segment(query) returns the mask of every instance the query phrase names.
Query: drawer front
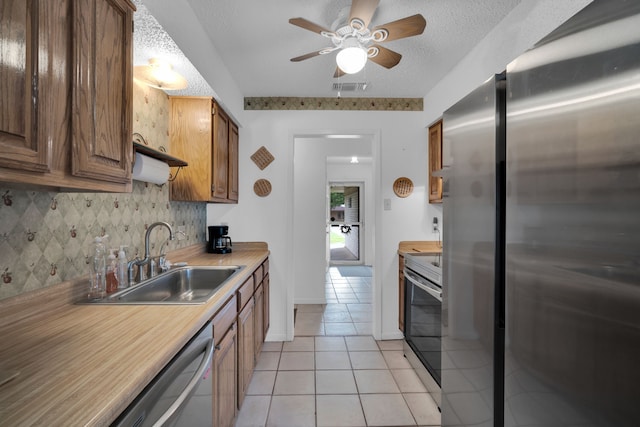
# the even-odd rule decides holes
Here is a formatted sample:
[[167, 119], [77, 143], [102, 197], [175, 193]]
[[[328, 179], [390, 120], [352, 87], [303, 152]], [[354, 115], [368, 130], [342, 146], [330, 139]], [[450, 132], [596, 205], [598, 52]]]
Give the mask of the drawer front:
[[254, 292], [254, 279], [252, 275], [245, 281], [238, 291], [238, 301], [237, 312], [241, 311], [242, 309], [251, 298]]
[[214, 316], [212, 321], [213, 327], [214, 343], [220, 343], [225, 334], [235, 321], [237, 313], [237, 299], [234, 294]]

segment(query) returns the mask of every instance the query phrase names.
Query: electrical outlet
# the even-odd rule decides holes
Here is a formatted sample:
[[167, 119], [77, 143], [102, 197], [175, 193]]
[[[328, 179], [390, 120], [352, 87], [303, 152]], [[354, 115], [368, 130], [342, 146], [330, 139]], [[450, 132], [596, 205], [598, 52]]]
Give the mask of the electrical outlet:
[[433, 233], [437, 233], [439, 230], [438, 218], [437, 217], [433, 217], [432, 227], [432, 231]]
[[391, 210], [391, 200], [387, 198], [383, 200], [384, 208], [385, 211]]

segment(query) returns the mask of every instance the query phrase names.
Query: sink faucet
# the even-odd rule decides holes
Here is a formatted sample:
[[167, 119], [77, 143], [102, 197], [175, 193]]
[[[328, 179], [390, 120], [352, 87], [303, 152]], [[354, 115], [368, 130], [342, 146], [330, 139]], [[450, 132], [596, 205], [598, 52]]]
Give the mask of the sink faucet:
[[[155, 222], [148, 227], [145, 236], [145, 251], [143, 259], [136, 258], [128, 263], [128, 268], [129, 282], [134, 284], [133, 271], [133, 265], [138, 266], [138, 270], [139, 282], [140, 282], [146, 279], [146, 273], [143, 267], [153, 265], [151, 256], [150, 255], [150, 233], [155, 227], [162, 226], [166, 227], [169, 230], [170, 234], [169, 240], [174, 240], [175, 237], [174, 232], [170, 224], [166, 222]], [[150, 276], [152, 277], [156, 275], [155, 269], [151, 267]]]

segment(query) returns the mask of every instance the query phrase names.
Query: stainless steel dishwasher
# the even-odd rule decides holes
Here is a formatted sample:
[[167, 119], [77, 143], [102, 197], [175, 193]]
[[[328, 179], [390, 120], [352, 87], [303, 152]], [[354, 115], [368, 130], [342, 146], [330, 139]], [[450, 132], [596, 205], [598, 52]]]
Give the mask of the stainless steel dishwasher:
[[211, 366], [214, 347], [211, 323], [207, 323], [194, 338], [189, 341], [185, 346], [140, 394], [112, 425], [112, 427], [136, 427], [151, 426], [158, 427], [162, 426], [171, 427], [185, 426], [194, 427], [209, 427], [213, 425], [212, 375]]

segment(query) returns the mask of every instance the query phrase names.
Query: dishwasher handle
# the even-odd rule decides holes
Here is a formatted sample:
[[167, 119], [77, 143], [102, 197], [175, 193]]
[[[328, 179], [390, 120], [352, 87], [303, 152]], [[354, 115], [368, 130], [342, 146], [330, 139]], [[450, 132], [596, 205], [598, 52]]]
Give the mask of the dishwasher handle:
[[197, 386], [200, 380], [204, 375], [210, 365], [215, 348], [213, 338], [210, 338], [207, 343], [204, 357], [193, 376], [185, 388], [160, 418], [154, 423], [153, 427], [162, 427], [167, 421], [171, 419], [174, 414], [183, 407]]

